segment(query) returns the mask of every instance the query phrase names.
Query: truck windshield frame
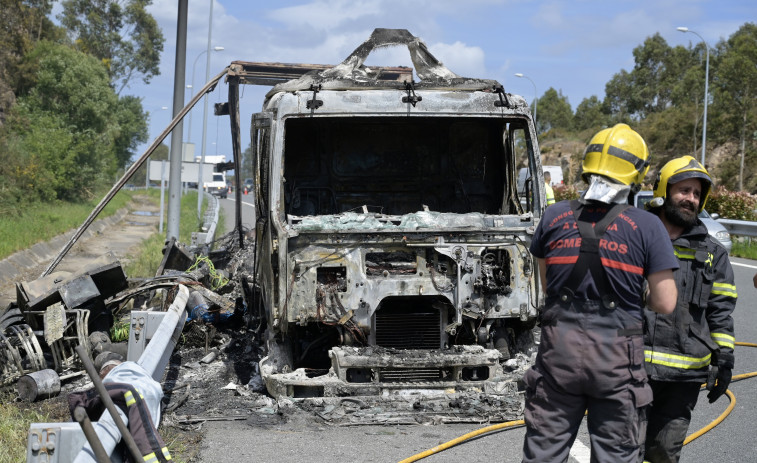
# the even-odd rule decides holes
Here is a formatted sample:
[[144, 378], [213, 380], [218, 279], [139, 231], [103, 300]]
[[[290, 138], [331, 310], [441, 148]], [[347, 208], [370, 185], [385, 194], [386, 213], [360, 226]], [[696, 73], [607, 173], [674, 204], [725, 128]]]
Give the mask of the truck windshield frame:
[[518, 202], [509, 200], [518, 155], [512, 151], [522, 151], [521, 156], [528, 156], [527, 150], [516, 150], [517, 141], [509, 140], [513, 128], [528, 136], [526, 122], [519, 118], [424, 115], [398, 117], [394, 115], [367, 116], [289, 117], [284, 120], [283, 175], [285, 179], [283, 214], [297, 216], [328, 215], [367, 210], [373, 213], [399, 215], [425, 210], [447, 213], [519, 214]]

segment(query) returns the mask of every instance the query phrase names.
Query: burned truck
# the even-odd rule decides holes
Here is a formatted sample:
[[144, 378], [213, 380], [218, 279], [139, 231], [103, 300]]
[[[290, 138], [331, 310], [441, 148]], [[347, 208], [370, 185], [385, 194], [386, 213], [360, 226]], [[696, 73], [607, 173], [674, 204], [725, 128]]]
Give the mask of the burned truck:
[[[535, 126], [524, 98], [508, 93], [494, 80], [459, 77], [436, 59], [420, 39], [403, 30], [379, 29], [338, 66], [306, 72], [298, 78], [280, 82], [268, 92], [261, 112], [251, 116], [252, 169], [254, 173], [255, 223], [248, 246], [255, 247], [248, 262], [250, 305], [263, 315], [268, 353], [259, 364], [268, 391], [275, 397], [383, 396], [415, 390], [432, 392], [501, 391], [508, 379], [503, 364], [514, 355], [532, 350], [540, 294], [538, 270], [527, 248], [545, 204]], [[407, 46], [414, 68], [371, 67], [364, 64], [372, 50], [390, 45]], [[227, 74], [230, 84], [261, 83], [261, 72], [252, 63], [233, 62]], [[524, 164], [533, 174], [523, 197], [516, 192], [517, 173]]]

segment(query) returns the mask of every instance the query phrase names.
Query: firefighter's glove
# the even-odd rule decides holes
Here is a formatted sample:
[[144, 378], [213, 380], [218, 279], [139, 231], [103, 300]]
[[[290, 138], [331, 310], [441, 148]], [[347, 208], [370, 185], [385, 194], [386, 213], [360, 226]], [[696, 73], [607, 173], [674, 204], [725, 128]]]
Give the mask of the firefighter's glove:
[[732, 370], [734, 366], [734, 356], [733, 352], [725, 351], [721, 349], [713, 352], [712, 355], [711, 369], [709, 373], [706, 387], [709, 390], [708, 397], [710, 403], [714, 402], [725, 393], [732, 379]]
[[709, 403], [713, 403], [721, 397], [727, 390], [732, 378], [732, 369], [722, 366], [721, 367], [713, 366], [710, 370], [707, 382], [707, 389], [710, 391], [707, 396], [709, 400]]

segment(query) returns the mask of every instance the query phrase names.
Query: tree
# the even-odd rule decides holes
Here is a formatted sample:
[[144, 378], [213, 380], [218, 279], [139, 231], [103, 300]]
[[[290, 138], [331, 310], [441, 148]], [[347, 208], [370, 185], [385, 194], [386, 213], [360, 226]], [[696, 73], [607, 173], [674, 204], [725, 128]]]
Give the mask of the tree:
[[0, 21], [0, 126], [6, 113], [14, 103], [26, 76], [22, 65], [23, 58], [34, 46], [41, 39], [49, 39], [56, 40], [63, 37], [62, 31], [47, 18], [52, 8], [52, 0], [0, 0], [0, 11], [2, 11], [2, 21]]
[[621, 70], [620, 72], [615, 74], [609, 82], [605, 86], [605, 99], [603, 104], [607, 110], [612, 116], [615, 122], [628, 122], [631, 117], [631, 110], [630, 106], [632, 98], [633, 86], [631, 75], [625, 70]]
[[593, 95], [583, 100], [576, 108], [573, 125], [576, 130], [580, 131], [590, 129], [598, 129], [610, 125], [610, 117], [604, 110], [603, 104], [599, 100], [597, 96]]
[[537, 132], [542, 133], [554, 128], [566, 130], [572, 130], [573, 112], [567, 97], [563, 95], [561, 89], [559, 92], [553, 88], [551, 86], [538, 101], [538, 113], [539, 119], [537, 122]]
[[59, 17], [60, 21], [68, 30], [79, 49], [100, 59], [106, 65], [110, 79], [119, 94], [128, 85], [131, 78], [141, 75], [144, 82], [148, 83], [153, 76], [159, 74], [160, 53], [163, 49], [164, 38], [154, 18], [146, 12], [146, 7], [151, 4], [151, 0], [63, 0], [63, 13]]
[[713, 76], [713, 89], [718, 96], [717, 103], [721, 109], [722, 119], [725, 126], [730, 128], [729, 132], [739, 141], [740, 162], [738, 190], [743, 190], [744, 182], [744, 166], [748, 148], [747, 141], [752, 145], [754, 140], [752, 134], [757, 128], [757, 112], [755, 108], [755, 102], [757, 98], [757, 26], [753, 23], [746, 23], [724, 43], [718, 45], [722, 50], [717, 69]]
[[647, 38], [644, 43], [633, 50], [635, 65], [631, 74], [634, 90], [631, 96], [631, 111], [642, 117], [655, 112], [662, 112], [670, 106], [672, 89], [683, 73], [691, 66], [689, 53], [681, 47], [677, 51], [671, 48], [661, 35], [657, 33]]
[[241, 160], [240, 173], [240, 178], [244, 179], [247, 178], [252, 178], [254, 169], [253, 162], [253, 158], [252, 143], [242, 152]]
[[27, 94], [19, 97], [17, 105], [13, 107], [6, 128], [6, 146], [13, 147], [15, 154], [25, 161], [24, 165], [37, 171], [24, 173], [24, 177], [30, 180], [22, 184], [25, 189], [44, 199], [54, 198], [72, 200], [87, 198], [98, 183], [110, 181], [118, 163], [116, 155], [116, 141], [122, 133], [135, 129], [122, 129], [120, 117], [126, 112], [119, 110], [119, 101], [110, 85], [106, 70], [100, 61], [64, 45], [41, 41], [24, 60], [35, 69], [35, 85]]
[[116, 161], [119, 168], [125, 167], [129, 164], [132, 157], [136, 154], [135, 150], [138, 144], [148, 141], [147, 119], [147, 115], [143, 110], [140, 99], [133, 96], [126, 96], [119, 98], [115, 115], [118, 122], [119, 129], [115, 139], [115, 151]]
[[131, 183], [136, 184], [141, 184], [142, 180], [147, 178], [147, 170], [149, 167], [151, 161], [158, 161], [169, 160], [169, 147], [165, 143], [161, 143], [153, 152], [147, 160], [137, 170], [131, 178]]

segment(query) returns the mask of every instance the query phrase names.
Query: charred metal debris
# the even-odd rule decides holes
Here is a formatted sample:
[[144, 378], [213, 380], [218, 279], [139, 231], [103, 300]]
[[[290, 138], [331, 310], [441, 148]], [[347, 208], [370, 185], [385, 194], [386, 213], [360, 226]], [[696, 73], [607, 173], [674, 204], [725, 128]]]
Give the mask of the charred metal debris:
[[[431, 55], [424, 43], [405, 30], [376, 29], [372, 36], [336, 67], [236, 61], [204, 87], [163, 133], [162, 137], [225, 75], [230, 97], [217, 113], [229, 116], [236, 178], [236, 228], [209, 252], [169, 243], [156, 277], [139, 282], [128, 280], [117, 262], [102, 262], [75, 275], [46, 277], [19, 287], [18, 303], [3, 315], [2, 380], [6, 385], [33, 371], [48, 367], [65, 376], [81, 368], [71, 350], [82, 344], [96, 360], [127, 355], [148, 341], [152, 315], [168, 307], [179, 284], [190, 288], [184, 336], [168, 367], [164, 387], [174, 421], [188, 425], [210, 419], [237, 419], [254, 409], [258, 416], [279, 416], [296, 407], [334, 424], [487, 421], [507, 421], [523, 415], [519, 381], [535, 353], [536, 324], [541, 292], [528, 245], [545, 205], [538, 144], [529, 107], [521, 96], [509, 94], [494, 80], [459, 77]], [[239, 85], [274, 85], [251, 122], [254, 189], [254, 229], [242, 228], [240, 177], [242, 156]], [[414, 68], [365, 67], [364, 61], [373, 49], [392, 45], [407, 46]], [[139, 314], [129, 319], [129, 341], [113, 340], [110, 328], [128, 312]], [[525, 165], [531, 170], [532, 186], [520, 195], [516, 188], [517, 170]], [[149, 149], [130, 169], [135, 169], [152, 153]], [[218, 389], [229, 392], [219, 399]]]

